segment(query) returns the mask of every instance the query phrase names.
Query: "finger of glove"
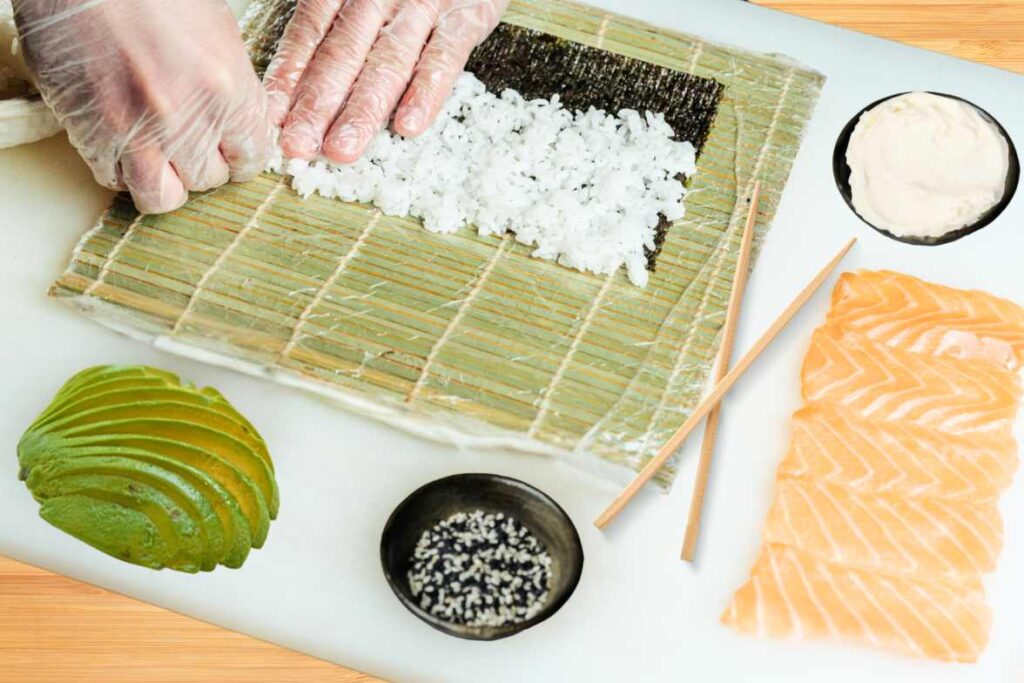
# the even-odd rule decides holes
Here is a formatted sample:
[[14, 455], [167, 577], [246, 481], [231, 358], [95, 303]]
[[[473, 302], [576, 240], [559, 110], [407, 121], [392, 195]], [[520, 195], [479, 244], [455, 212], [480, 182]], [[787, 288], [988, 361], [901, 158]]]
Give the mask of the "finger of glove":
[[342, 7], [343, 0], [299, 0], [295, 13], [286, 27], [278, 48], [264, 76], [264, 82], [269, 100], [269, 113], [272, 124], [276, 126], [283, 122], [291, 106], [295, 90], [318, 47], [324, 39]]
[[161, 150], [156, 147], [146, 147], [126, 153], [121, 163], [123, 182], [131, 194], [138, 210], [145, 214], [165, 213], [180, 207], [188, 198], [188, 194], [182, 182]]
[[121, 177], [116, 161], [107, 155], [102, 158], [91, 158], [87, 156], [80, 151], [80, 155], [85, 159], [97, 183], [106, 188], [117, 191], [122, 191], [127, 189]]
[[414, 137], [426, 131], [436, 118], [460, 75], [474, 47], [479, 43], [483, 36], [478, 33], [453, 24], [440, 24], [433, 34], [416, 68], [414, 76], [399, 105], [394, 118], [394, 131], [400, 135], [407, 137]]
[[274, 142], [273, 126], [264, 118], [250, 126], [229, 127], [225, 130], [220, 146], [220, 150], [228, 164], [230, 171], [229, 179], [234, 182], [243, 182], [254, 178], [264, 170], [273, 152]]
[[291, 110], [286, 119], [280, 143], [287, 156], [295, 158], [312, 159], [319, 153], [328, 129], [338, 115], [365, 63], [391, 10], [392, 0], [352, 0], [343, 6], [326, 38], [320, 46], [299, 83]]
[[231, 181], [240, 182], [251, 179], [263, 171], [273, 151], [275, 134], [274, 127], [266, 114], [267, 105], [262, 90], [257, 85], [255, 94], [248, 105], [239, 108], [232, 120], [225, 126], [220, 143], [220, 150], [229, 167]]
[[226, 184], [230, 177], [230, 167], [219, 147], [214, 146], [206, 150], [202, 157], [198, 158], [193, 157], [186, 159], [172, 157], [171, 164], [184, 187], [190, 191], [204, 191]]
[[435, 2], [408, 2], [391, 23], [385, 27], [375, 44], [344, 108], [328, 134], [324, 144], [324, 154], [336, 163], [350, 163], [359, 158], [374, 136], [386, 126], [414, 71], [416, 63], [437, 19]]

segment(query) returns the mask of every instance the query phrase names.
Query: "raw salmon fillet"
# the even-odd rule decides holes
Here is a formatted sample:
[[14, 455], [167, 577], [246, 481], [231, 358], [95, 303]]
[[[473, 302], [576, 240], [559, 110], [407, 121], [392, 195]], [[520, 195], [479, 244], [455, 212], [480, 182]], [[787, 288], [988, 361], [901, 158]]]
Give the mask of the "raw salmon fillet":
[[764, 534], [766, 542], [788, 545], [829, 562], [915, 579], [940, 580], [952, 583], [976, 583], [979, 575], [993, 571], [1002, 543], [1002, 523], [995, 501], [975, 504], [924, 497], [861, 495], [811, 479], [779, 479], [775, 504], [769, 513]]
[[803, 398], [809, 403], [834, 405], [853, 417], [879, 422], [908, 423], [956, 434], [988, 432], [1011, 434], [1020, 395], [1020, 382], [1012, 371], [987, 360], [926, 356], [896, 349], [838, 329], [828, 324], [815, 332], [803, 368]]
[[984, 357], [1016, 368], [1024, 357], [1024, 307], [984, 292], [963, 290], [930, 283], [891, 271], [861, 271], [842, 274], [833, 292], [829, 322], [840, 328], [893, 347], [922, 354], [977, 358]]
[[986, 645], [991, 621], [991, 613], [980, 584], [957, 589], [938, 583], [912, 581], [829, 563], [787, 546], [768, 544], [754, 566], [751, 579], [737, 591], [730, 606], [723, 616], [723, 622], [745, 633], [793, 640], [823, 638], [884, 647], [909, 654], [950, 661], [974, 661]]
[[804, 407], [794, 415], [790, 446], [779, 467], [779, 477], [805, 477], [847, 488], [856, 493], [913, 496], [928, 496], [953, 500], [983, 501], [995, 498], [1009, 486], [1019, 462], [1013, 437], [1008, 433], [949, 434], [903, 422], [878, 423], [851, 416], [839, 406], [819, 405]]
[[985, 648], [991, 619], [980, 578], [995, 568], [1003, 540], [1002, 521], [997, 508], [998, 495], [1009, 486], [1018, 462], [1012, 431], [1022, 393], [1018, 372], [1024, 357], [1024, 308], [982, 292], [958, 290], [892, 272], [844, 273], [835, 289], [827, 322], [814, 333], [801, 374], [804, 405], [794, 416], [790, 445], [780, 465], [775, 499], [764, 527], [765, 545], [748, 581], [736, 593], [722, 620], [743, 633], [785, 638], [822, 637], [869, 644], [947, 661], [975, 661]]

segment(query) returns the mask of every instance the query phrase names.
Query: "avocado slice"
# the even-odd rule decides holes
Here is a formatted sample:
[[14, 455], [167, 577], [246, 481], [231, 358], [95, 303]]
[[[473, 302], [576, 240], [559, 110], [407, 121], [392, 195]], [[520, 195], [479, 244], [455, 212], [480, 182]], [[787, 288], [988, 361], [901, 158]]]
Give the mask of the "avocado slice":
[[[232, 474], [236, 479], [239, 475], [236, 468], [222, 461], [217, 462], [216, 456], [199, 451], [190, 453], [187, 446], [183, 458], [172, 457], [147, 448], [141, 448], [118, 441], [118, 445], [102, 444], [65, 447], [62, 452], [64, 458], [107, 456], [136, 460], [167, 469], [189, 482], [209, 501], [219, 520], [223, 538], [222, 549], [217, 562], [231, 568], [237, 568], [245, 561], [252, 546], [252, 533], [249, 520], [232, 491], [218, 480], [217, 474], [224, 468], [228, 471], [228, 486], [233, 485]], [[242, 495], [261, 499], [250, 482], [248, 489], [241, 489]]]
[[261, 446], [260, 452], [266, 454], [266, 458], [270, 467], [273, 471], [273, 463], [269, 456], [268, 450], [264, 441], [258, 430], [251, 423], [246, 417], [236, 410], [232, 404], [217, 390], [213, 387], [207, 386], [199, 390], [201, 394], [210, 398], [218, 404], [224, 405], [231, 411], [235, 418], [241, 422], [258, 441]]
[[100, 382], [113, 379], [136, 378], [152, 378], [161, 379], [170, 384], [180, 384], [180, 380], [175, 374], [155, 368], [144, 366], [127, 366], [108, 365], [91, 367], [76, 374], [63, 385], [56, 396], [55, 401], [60, 399], [65, 395], [96, 384]]
[[95, 403], [108, 393], [131, 389], [166, 389], [171, 388], [164, 380], [156, 378], [118, 378], [93, 385], [77, 391], [71, 392], [55, 401], [36, 419], [31, 428], [36, 429], [71, 411], [100, 405]]
[[[42, 504], [41, 513], [48, 522], [100, 550], [118, 558], [156, 569], [167, 567], [192, 573], [199, 571], [200, 565], [196, 551], [200, 532], [189, 516], [164, 494], [142, 481], [112, 474], [83, 473], [77, 476], [59, 476], [44, 478], [44, 468], [55, 464], [51, 463], [34, 471], [41, 480], [28, 483], [35, 498]], [[54, 499], [73, 497], [84, 504], [74, 507], [52, 505]], [[132, 512], [145, 516], [155, 531], [150, 537], [142, 533], [140, 520]], [[118, 522], [134, 518], [135, 524], [124, 535], [118, 527]], [[89, 526], [90, 522], [97, 524], [95, 528]]]
[[95, 393], [94, 387], [98, 387], [107, 382], [121, 381], [153, 382], [163, 386], [177, 386], [180, 382], [175, 374], [144, 366], [94, 366], [76, 374], [63, 385], [49, 405], [30, 427], [30, 430], [74, 397]]
[[179, 387], [172, 387], [165, 384], [149, 384], [153, 380], [142, 380], [145, 384], [135, 383], [127, 384], [123, 381], [104, 383], [96, 386], [96, 391], [85, 396], [77, 395], [48, 415], [46, 419], [36, 424], [36, 428], [77, 416], [84, 416], [94, 410], [119, 406], [130, 406], [135, 404], [164, 402], [185, 403], [206, 408], [238, 424], [243, 434], [254, 441], [259, 438], [254, 428], [227, 403], [195, 391], [186, 391]]
[[134, 508], [126, 497], [104, 493], [93, 496], [85, 488], [82, 493], [67, 494], [44, 498], [40, 508], [40, 516], [55, 527], [99, 550], [116, 558], [153, 569], [163, 568], [173, 551], [173, 538], [170, 532], [158, 526], [150, 517], [150, 513], [160, 515], [162, 511], [150, 507]]
[[151, 418], [127, 418], [74, 427], [63, 432], [64, 438], [83, 437], [97, 435], [113, 435], [127, 438], [137, 434], [167, 439], [191, 445], [214, 452], [235, 465], [257, 485], [267, 505], [270, 519], [276, 518], [279, 502], [276, 481], [266, 462], [257, 455], [248, 444], [220, 431], [195, 422], [155, 417]]
[[223, 414], [220, 410], [197, 403], [208, 399], [191, 395], [182, 395], [178, 392], [165, 397], [151, 400], [142, 400], [90, 408], [65, 416], [39, 428], [40, 431], [60, 431], [66, 434], [72, 434], [76, 427], [83, 427], [102, 422], [138, 418], [154, 418], [174, 420], [198, 424], [230, 436], [246, 444], [266, 465], [272, 475], [273, 471], [264, 441], [247, 427], [232, 416]]
[[199, 569], [208, 571], [214, 569], [225, 552], [224, 529], [211, 503], [193, 483], [170, 469], [139, 460], [117, 456], [95, 455], [62, 458], [33, 469], [29, 474], [27, 484], [34, 495], [37, 490], [45, 490], [64, 479], [80, 479], [92, 476], [109, 476], [144, 485], [166, 497], [173, 504], [168, 510], [173, 519], [194, 528], [197, 532], [181, 535], [181, 554], [188, 564], [196, 564]]
[[235, 465], [214, 452], [197, 446], [168, 439], [149, 436], [123, 435], [101, 435], [67, 440], [61, 443], [70, 448], [99, 448], [122, 447], [143, 450], [179, 461], [201, 470], [216, 480], [230, 495], [240, 509], [248, 531], [246, 538], [250, 546], [257, 548], [262, 547], [269, 530], [270, 516], [264, 496], [254, 482]]

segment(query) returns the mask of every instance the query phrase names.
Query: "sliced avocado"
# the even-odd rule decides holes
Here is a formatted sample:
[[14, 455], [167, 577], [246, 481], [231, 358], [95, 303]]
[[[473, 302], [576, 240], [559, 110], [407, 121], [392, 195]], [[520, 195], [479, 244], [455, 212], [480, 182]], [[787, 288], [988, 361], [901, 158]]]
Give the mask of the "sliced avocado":
[[265, 499], [270, 519], [276, 518], [279, 503], [276, 482], [266, 462], [257, 455], [249, 445], [231, 436], [201, 424], [168, 419], [142, 418], [118, 420], [77, 427], [64, 433], [68, 439], [96, 435], [109, 435], [129, 438], [134, 435], [142, 435], [175, 441], [216, 453], [237, 467], [256, 484]]
[[122, 497], [106, 494], [102, 497], [93, 497], [86, 492], [43, 499], [40, 509], [40, 516], [55, 527], [105, 553], [122, 560], [154, 569], [162, 569], [173, 552], [164, 534], [149, 516], [150, 507], [137, 509]]
[[[115, 557], [157, 569], [168, 567], [192, 573], [199, 571], [201, 563], [194, 550], [198, 543], [199, 531], [193, 521], [165, 495], [141, 481], [110, 474], [85, 474], [77, 476], [56, 477], [29, 484], [30, 490], [46, 511], [45, 519], [55, 526]], [[151, 538], [141, 534], [138, 522], [123, 535], [117, 523], [128, 518], [139, 519], [128, 512], [143, 514], [157, 531]], [[50, 501], [69, 497], [84, 498], [89, 502], [100, 501], [97, 510], [86, 504], [78, 508], [66, 504], [54, 507], [46, 506]], [[32, 472], [42, 477], [42, 470], [55, 464], [51, 463]], [[88, 521], [100, 523], [98, 528], [89, 528]]]
[[266, 458], [272, 471], [274, 467], [265, 442], [259, 432], [245, 416], [235, 409], [228, 399], [221, 394], [217, 389], [209, 386], [201, 388], [200, 393], [212, 399], [225, 406], [232, 411], [236, 419], [242, 422], [252, 434], [258, 440], [261, 447], [259, 451], [267, 456]]
[[95, 366], [79, 372], [67, 381], [62, 387], [55, 398], [59, 398], [64, 394], [108, 380], [118, 378], [153, 378], [162, 379], [172, 384], [180, 384], [179, 378], [173, 373], [146, 366], [129, 366], [108, 365], [104, 366]]
[[59, 431], [68, 435], [74, 434], [76, 428], [109, 421], [142, 418], [155, 418], [181, 421], [199, 425], [221, 432], [247, 444], [253, 452], [265, 462], [271, 474], [270, 459], [263, 441], [254, 431], [232, 416], [226, 415], [220, 410], [199, 403], [209, 399], [192, 394], [181, 394], [181, 401], [177, 395], [166, 399], [130, 402], [104, 406], [79, 411], [56, 420], [40, 429], [48, 431]]
[[91, 367], [76, 374], [63, 385], [47, 408], [36, 420], [30, 429], [43, 420], [50, 414], [74, 396], [89, 392], [91, 387], [110, 381], [131, 379], [157, 381], [165, 385], [176, 385], [180, 382], [176, 375], [168, 372], [144, 366], [108, 366]]
[[213, 477], [230, 495], [240, 508], [248, 527], [247, 541], [252, 547], [261, 548], [269, 531], [270, 517], [265, 498], [256, 484], [236, 465], [210, 450], [173, 440], [149, 436], [133, 435], [96, 435], [65, 440], [60, 442], [63, 448], [103, 448], [122, 447], [145, 450], [166, 457], [175, 459], [201, 470]]
[[117, 378], [80, 389], [61, 396], [59, 400], [54, 400], [33, 424], [31, 428], [36, 429], [52, 421], [58, 416], [66, 414], [70, 410], [93, 406], [92, 399], [98, 399], [105, 394], [126, 389], [153, 389], [170, 388], [165, 380], [154, 378]]
[[[239, 502], [229, 489], [220, 482], [215, 474], [218, 469], [231, 469], [237, 478], [240, 474], [229, 463], [217, 462], [211, 454], [186, 454], [186, 458], [171, 457], [152, 450], [122, 445], [100, 445], [64, 448], [65, 458], [76, 458], [106, 456], [137, 460], [174, 472], [196, 487], [210, 503], [220, 522], [223, 540], [219, 563], [232, 568], [238, 568], [247, 557], [252, 545], [252, 536], [250, 524]], [[258, 493], [254, 490], [242, 489], [241, 494], [262, 499]]]
[[[143, 366], [96, 366], [71, 377], [18, 443], [19, 474], [42, 505], [41, 516], [111, 554], [148, 566], [166, 566], [187, 571], [210, 570], [219, 564], [240, 567], [251, 548], [262, 546], [279, 506], [279, 495], [267, 446], [257, 431], [217, 390], [183, 383], [175, 374]], [[125, 523], [124, 538], [112, 538], [113, 519]]]
[[210, 500], [188, 479], [169, 469], [143, 461], [116, 456], [82, 456], [61, 459], [33, 469], [26, 482], [33, 494], [66, 479], [82, 479], [94, 476], [111, 476], [145, 486], [165, 496], [172, 505], [166, 509], [174, 520], [182, 522], [182, 526], [194, 528], [196, 533], [183, 534], [181, 552], [186, 561], [193, 561], [202, 570], [213, 570], [225, 552], [224, 530]]

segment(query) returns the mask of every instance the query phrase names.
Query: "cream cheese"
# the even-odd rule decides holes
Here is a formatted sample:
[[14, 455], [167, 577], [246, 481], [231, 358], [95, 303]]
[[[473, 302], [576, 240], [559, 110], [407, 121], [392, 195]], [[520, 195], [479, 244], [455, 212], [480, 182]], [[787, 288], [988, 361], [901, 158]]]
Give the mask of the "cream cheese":
[[1002, 199], [1010, 163], [1008, 142], [999, 129], [970, 104], [952, 98], [921, 92], [913, 92], [887, 100], [862, 115], [851, 136], [846, 154], [851, 173], [850, 183], [854, 207], [861, 216], [873, 225], [901, 237], [936, 238], [974, 223]]

